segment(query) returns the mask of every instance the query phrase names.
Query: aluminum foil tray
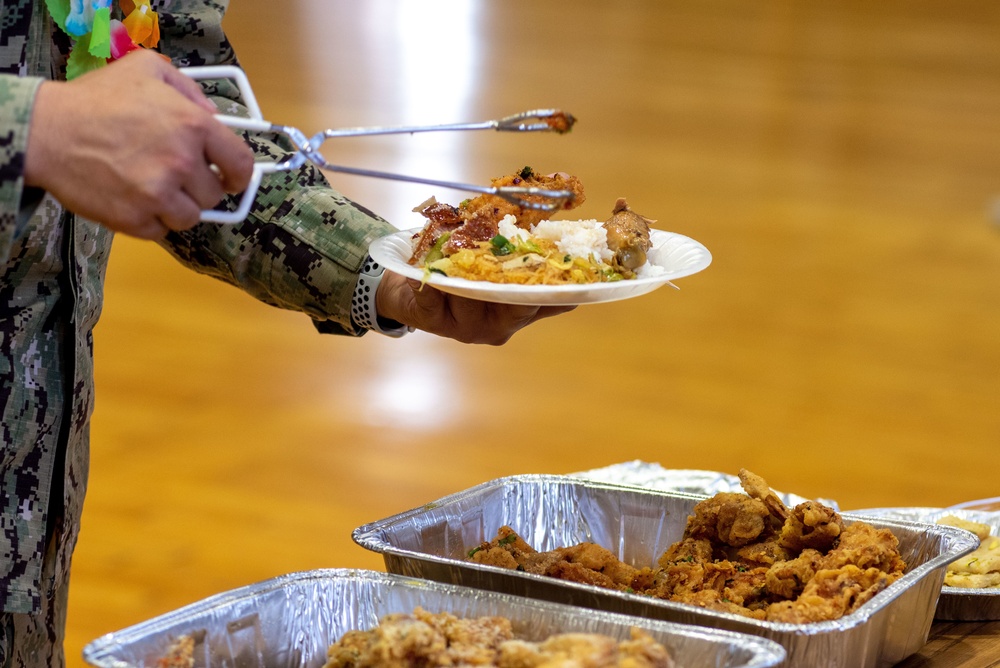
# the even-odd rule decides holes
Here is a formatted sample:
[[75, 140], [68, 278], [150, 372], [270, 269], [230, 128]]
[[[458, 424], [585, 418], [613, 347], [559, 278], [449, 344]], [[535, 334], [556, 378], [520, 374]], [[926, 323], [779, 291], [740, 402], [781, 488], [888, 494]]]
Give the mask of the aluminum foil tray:
[[[973, 589], [948, 586], [944, 585], [939, 598], [935, 614], [938, 619], [954, 621], [993, 621], [1000, 620], [1000, 588]], [[960, 508], [881, 508], [856, 511], [856, 514], [885, 518], [886, 517], [933, 524], [946, 515], [952, 515], [960, 518], [985, 524], [991, 527], [991, 535], [1000, 537], [1000, 512], [967, 510]]]
[[[356, 528], [352, 536], [359, 545], [382, 555], [389, 572], [595, 609], [747, 633], [775, 640], [788, 651], [784, 666], [861, 668], [893, 665], [920, 649], [927, 639], [947, 563], [973, 550], [978, 542], [969, 531], [892, 519], [871, 519], [872, 525], [890, 528], [899, 539], [901, 552], [910, 567], [905, 575], [852, 614], [838, 620], [811, 624], [764, 622], [732, 614], [470, 562], [465, 558], [469, 549], [493, 538], [501, 525], [510, 525], [536, 549], [548, 550], [590, 540], [609, 549], [625, 562], [638, 566], [651, 565], [674, 542], [682, 537], [688, 514], [705, 495], [657, 491], [563, 476], [525, 475], [494, 480], [406, 512]], [[855, 518], [841, 514], [849, 524]]]
[[[657, 463], [635, 460], [577, 473], [569, 474], [573, 477], [584, 479], [639, 487], [652, 490], [709, 495], [724, 492], [744, 493], [738, 476], [717, 471], [684, 469], [668, 469]], [[773, 490], [786, 506], [792, 507], [810, 499], [794, 494]], [[818, 498], [814, 500], [839, 511], [839, 504], [832, 499]]]
[[778, 644], [751, 636], [608, 613], [596, 613], [563, 605], [371, 571], [328, 569], [287, 575], [214, 596], [130, 628], [103, 636], [87, 645], [83, 654], [87, 664], [106, 668], [153, 667], [178, 637], [189, 634], [195, 641], [194, 665], [234, 668], [316, 668], [325, 664], [327, 647], [348, 630], [373, 628], [382, 616], [396, 612], [412, 612], [417, 605], [432, 612], [449, 612], [458, 616], [500, 615], [512, 619], [516, 636], [537, 641], [554, 633], [570, 631], [600, 633], [625, 640], [633, 626], [642, 628], [667, 647], [679, 668], [762, 668], [779, 665], [785, 654]]

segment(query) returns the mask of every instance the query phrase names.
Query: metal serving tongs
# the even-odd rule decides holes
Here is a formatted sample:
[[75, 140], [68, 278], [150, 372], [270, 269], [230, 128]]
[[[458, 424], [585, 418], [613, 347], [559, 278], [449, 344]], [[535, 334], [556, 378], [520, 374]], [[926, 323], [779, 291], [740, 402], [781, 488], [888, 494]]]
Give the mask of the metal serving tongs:
[[401, 127], [366, 127], [324, 130], [309, 138], [297, 128], [274, 124], [264, 119], [245, 73], [236, 66], [181, 67], [181, 72], [194, 79], [226, 79], [235, 81], [250, 114], [249, 118], [220, 114], [215, 117], [226, 126], [256, 132], [286, 136], [297, 149], [296, 153], [282, 162], [260, 161], [255, 162], [251, 178], [235, 211], [207, 210], [202, 212], [201, 221], [220, 223], [239, 223], [246, 218], [258, 189], [263, 174], [296, 169], [308, 161], [325, 170], [355, 175], [425, 184], [447, 188], [494, 195], [522, 207], [550, 211], [558, 209], [573, 198], [572, 191], [516, 186], [491, 187], [438, 180], [331, 164], [318, 150], [327, 139], [333, 138], [443, 131], [478, 130], [516, 131], [520, 132], [543, 131], [567, 132], [575, 121], [573, 117], [558, 110], [535, 110], [485, 122]]

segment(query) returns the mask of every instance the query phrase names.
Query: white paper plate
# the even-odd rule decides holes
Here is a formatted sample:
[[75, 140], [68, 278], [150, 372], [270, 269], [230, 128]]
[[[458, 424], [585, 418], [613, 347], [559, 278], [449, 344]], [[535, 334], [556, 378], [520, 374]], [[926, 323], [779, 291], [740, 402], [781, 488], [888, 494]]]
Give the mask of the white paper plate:
[[[462, 279], [433, 274], [428, 277], [427, 283], [442, 291], [459, 296], [490, 302], [527, 305], [577, 305], [621, 300], [646, 294], [674, 280], [702, 271], [711, 263], [712, 257], [709, 251], [700, 243], [683, 235], [652, 229], [650, 236], [653, 245], [648, 254], [649, 262], [666, 270], [658, 276], [604, 283], [577, 285], [512, 285]], [[391, 272], [419, 280], [424, 278], [424, 270], [407, 263], [413, 253], [412, 238], [421, 228], [397, 232], [377, 240], [369, 248], [370, 256]]]

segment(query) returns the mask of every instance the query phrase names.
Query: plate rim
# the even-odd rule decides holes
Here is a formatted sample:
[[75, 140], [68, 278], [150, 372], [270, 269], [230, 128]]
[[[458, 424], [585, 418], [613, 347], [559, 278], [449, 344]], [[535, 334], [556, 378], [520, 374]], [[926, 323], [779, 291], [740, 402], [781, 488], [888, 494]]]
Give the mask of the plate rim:
[[442, 291], [485, 301], [497, 302], [497, 295], [506, 295], [511, 300], [498, 302], [525, 305], [577, 305], [615, 301], [640, 296], [671, 282], [700, 272], [710, 266], [714, 258], [705, 245], [683, 234], [661, 230], [651, 230], [651, 236], [660, 247], [672, 241], [690, 245], [699, 255], [698, 260], [682, 270], [659, 275], [613, 282], [564, 285], [527, 285], [496, 283], [443, 276], [435, 274], [425, 278], [423, 269], [398, 261], [390, 245], [394, 243], [407, 243], [424, 228], [410, 228], [386, 235], [372, 242], [369, 249], [370, 256], [390, 271], [415, 280], [421, 280]]

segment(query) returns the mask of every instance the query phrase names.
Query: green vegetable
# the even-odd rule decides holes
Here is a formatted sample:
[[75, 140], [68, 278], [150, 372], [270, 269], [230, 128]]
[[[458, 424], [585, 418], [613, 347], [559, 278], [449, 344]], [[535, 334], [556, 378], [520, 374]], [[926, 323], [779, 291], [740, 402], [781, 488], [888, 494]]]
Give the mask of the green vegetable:
[[494, 255], [499, 256], [505, 256], [511, 254], [517, 250], [515, 245], [503, 235], [497, 234], [490, 242], [492, 246], [491, 250]]
[[527, 239], [519, 240], [517, 246], [518, 250], [522, 252], [542, 254], [541, 248], [534, 241]]
[[509, 535], [497, 541], [497, 545], [507, 545], [512, 543], [516, 541], [516, 534], [509, 534]]
[[535, 174], [530, 166], [526, 166], [517, 174], [523, 179], [528, 179], [530, 178]]
[[450, 232], [443, 233], [437, 238], [425, 257], [424, 262], [425, 266], [444, 257], [443, 247], [452, 233]]

